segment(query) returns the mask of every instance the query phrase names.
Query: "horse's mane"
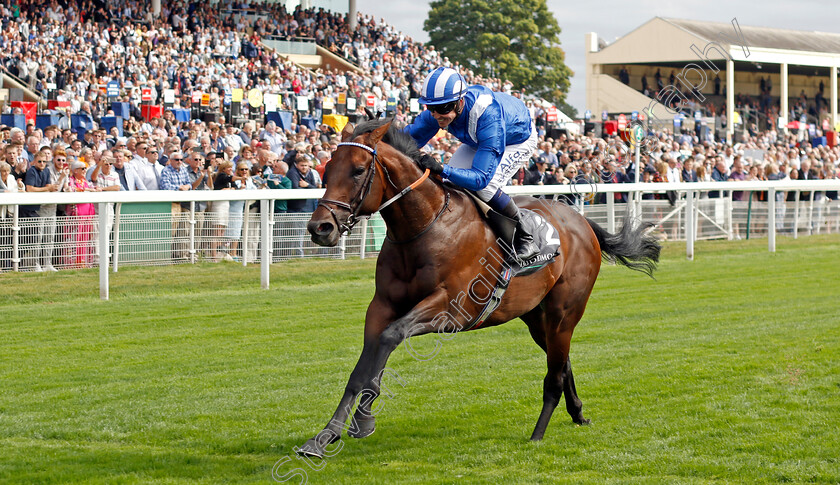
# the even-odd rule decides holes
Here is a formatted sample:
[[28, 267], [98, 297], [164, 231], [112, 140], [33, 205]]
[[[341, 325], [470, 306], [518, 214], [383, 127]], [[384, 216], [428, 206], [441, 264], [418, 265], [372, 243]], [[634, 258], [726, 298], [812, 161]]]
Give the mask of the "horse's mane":
[[[402, 131], [402, 126], [397, 127], [397, 123], [392, 123], [382, 140], [417, 163], [421, 154], [413, 138], [408, 134]], [[359, 123], [354, 129], [353, 138], [370, 132], [382, 126], [393, 119], [376, 119]]]

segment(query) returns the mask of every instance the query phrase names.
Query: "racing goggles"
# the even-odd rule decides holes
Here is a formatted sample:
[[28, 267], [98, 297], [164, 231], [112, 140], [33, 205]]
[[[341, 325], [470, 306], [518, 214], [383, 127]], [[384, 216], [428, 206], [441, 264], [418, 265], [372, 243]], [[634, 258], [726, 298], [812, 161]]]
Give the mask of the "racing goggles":
[[427, 108], [434, 113], [441, 114], [439, 115], [444, 115], [448, 114], [454, 110], [458, 104], [460, 100], [456, 100], [444, 104], [434, 105], [427, 105]]

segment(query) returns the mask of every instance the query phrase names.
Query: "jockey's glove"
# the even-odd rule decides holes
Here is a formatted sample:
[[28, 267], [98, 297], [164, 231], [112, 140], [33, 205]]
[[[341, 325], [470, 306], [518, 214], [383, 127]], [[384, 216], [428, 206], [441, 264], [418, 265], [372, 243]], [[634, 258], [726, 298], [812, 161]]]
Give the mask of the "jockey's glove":
[[443, 171], [443, 164], [428, 154], [422, 154], [419, 160], [419, 164], [421, 168], [425, 169], [429, 169], [431, 173], [440, 175]]

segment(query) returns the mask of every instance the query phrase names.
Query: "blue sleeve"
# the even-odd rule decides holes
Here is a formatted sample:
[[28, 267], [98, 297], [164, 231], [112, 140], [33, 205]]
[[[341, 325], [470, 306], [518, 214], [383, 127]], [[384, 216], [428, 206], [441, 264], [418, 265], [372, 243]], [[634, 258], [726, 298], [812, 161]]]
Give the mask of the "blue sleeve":
[[477, 122], [476, 136], [478, 145], [471, 169], [452, 168], [448, 165], [444, 166], [443, 176], [459, 186], [475, 191], [483, 189], [489, 184], [500, 162], [505, 149], [505, 125], [497, 104], [493, 103], [486, 109]]
[[418, 148], [421, 148], [427, 144], [435, 135], [439, 130], [439, 126], [429, 110], [425, 110], [418, 115], [413, 123], [405, 127], [404, 131], [410, 135], [414, 140]]
[[483, 189], [489, 184], [501, 158], [490, 150], [480, 148], [474, 157], [471, 169], [455, 168], [449, 165], [444, 165], [443, 176], [459, 186], [470, 190], [477, 191]]

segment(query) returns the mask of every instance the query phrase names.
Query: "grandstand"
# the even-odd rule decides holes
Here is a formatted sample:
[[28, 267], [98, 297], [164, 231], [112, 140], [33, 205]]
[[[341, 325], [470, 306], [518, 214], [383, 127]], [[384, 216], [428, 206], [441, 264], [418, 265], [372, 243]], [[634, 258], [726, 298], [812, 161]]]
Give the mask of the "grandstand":
[[[786, 128], [794, 122], [816, 123], [822, 127], [824, 121], [833, 129], [838, 122], [837, 67], [840, 63], [840, 34], [796, 31], [766, 27], [756, 27], [725, 23], [655, 17], [612, 43], [607, 45], [594, 33], [587, 34], [586, 53], [587, 107], [594, 112], [624, 113], [641, 112], [649, 106], [663, 120], [673, 118], [673, 113], [652, 100], [663, 89], [674, 85], [680, 92], [671, 91], [661, 97], [663, 101], [680, 101], [681, 107], [691, 118], [697, 110], [705, 117], [715, 117], [718, 130], [722, 128], [721, 121], [732, 120], [736, 111], [746, 115], [742, 125], [754, 123], [761, 129]], [[736, 131], [735, 123], [728, 123], [725, 130], [729, 139]]]
[[[342, 115], [347, 105], [338, 101], [343, 95], [355, 101], [356, 106], [390, 110], [394, 114], [407, 113], [426, 72], [437, 65], [450, 64], [433, 49], [416, 42], [390, 26], [365, 15], [352, 16], [354, 5], [351, 1], [349, 14], [299, 6], [288, 13], [281, 3], [265, 3], [243, 8], [230, 2], [193, 2], [187, 7], [163, 3], [158, 17], [153, 11], [138, 9], [134, 2], [114, 2], [87, 12], [84, 3], [52, 6], [39, 2], [25, 4], [17, 18], [10, 8], [2, 8], [5, 29], [0, 36], [0, 71], [8, 92], [0, 93], [0, 106], [8, 107], [9, 101], [39, 101], [39, 108], [69, 108], [69, 113], [77, 113], [84, 101], [91, 102], [93, 121], [106, 114], [114, 96], [105, 96], [109, 85], [115, 83], [118, 100], [170, 109], [195, 109], [194, 94], [209, 92], [211, 109], [206, 105], [201, 113], [219, 112], [229, 121], [243, 122], [249, 113], [247, 104], [228, 112], [220, 101], [236, 89], [281, 95], [279, 109], [291, 112], [296, 119], [303, 117], [317, 118], [324, 113], [324, 100]], [[499, 90], [513, 88], [499, 79], [486, 79], [464, 72], [469, 82], [485, 84]], [[149, 99], [141, 99], [144, 86], [150, 90]]]

